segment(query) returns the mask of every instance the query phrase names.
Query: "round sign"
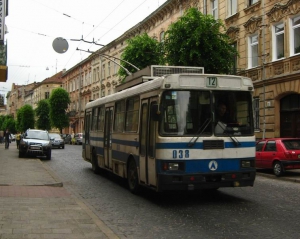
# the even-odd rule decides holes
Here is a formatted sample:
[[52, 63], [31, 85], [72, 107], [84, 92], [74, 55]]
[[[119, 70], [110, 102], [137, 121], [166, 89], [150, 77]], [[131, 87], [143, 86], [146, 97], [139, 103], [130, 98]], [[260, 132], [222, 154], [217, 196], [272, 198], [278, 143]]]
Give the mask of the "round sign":
[[52, 45], [54, 50], [58, 53], [65, 53], [68, 49], [68, 43], [66, 39], [59, 37], [55, 39], [54, 40]]

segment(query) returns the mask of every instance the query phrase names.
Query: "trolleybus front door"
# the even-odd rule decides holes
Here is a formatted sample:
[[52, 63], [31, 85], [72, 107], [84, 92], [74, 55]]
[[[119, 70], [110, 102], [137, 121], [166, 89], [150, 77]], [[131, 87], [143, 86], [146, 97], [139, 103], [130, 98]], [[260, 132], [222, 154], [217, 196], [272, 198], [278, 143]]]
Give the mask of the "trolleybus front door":
[[110, 161], [111, 163], [112, 151], [112, 133], [113, 117], [112, 119], [113, 113], [113, 109], [111, 106], [110, 108], [106, 108], [105, 116], [105, 120], [104, 139], [104, 157], [105, 167], [109, 169], [113, 168], [112, 167]]
[[155, 123], [150, 117], [150, 106], [157, 103], [157, 98], [149, 98], [151, 99], [142, 100], [141, 112], [140, 145], [140, 180], [147, 185], [156, 186], [156, 177], [155, 148], [156, 134]]

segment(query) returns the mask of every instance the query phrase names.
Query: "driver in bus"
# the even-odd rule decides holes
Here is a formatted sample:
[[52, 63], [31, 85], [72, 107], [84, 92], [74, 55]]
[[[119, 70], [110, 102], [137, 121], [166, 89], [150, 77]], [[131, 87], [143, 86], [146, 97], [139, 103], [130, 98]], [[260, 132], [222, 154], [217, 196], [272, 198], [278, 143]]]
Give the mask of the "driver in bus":
[[225, 103], [223, 102], [219, 102], [217, 109], [216, 116], [216, 122], [220, 121], [221, 122], [226, 124], [230, 123], [234, 123], [235, 121], [232, 119], [227, 111], [227, 107]]

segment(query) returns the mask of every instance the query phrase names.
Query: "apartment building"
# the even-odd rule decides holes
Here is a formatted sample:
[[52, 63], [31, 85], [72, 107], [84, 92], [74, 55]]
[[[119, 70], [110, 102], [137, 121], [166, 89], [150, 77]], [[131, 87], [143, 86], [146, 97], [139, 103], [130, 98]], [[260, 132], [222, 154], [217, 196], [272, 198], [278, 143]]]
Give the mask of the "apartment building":
[[44, 81], [38, 83], [36, 82], [26, 85], [17, 85], [13, 83], [11, 90], [7, 96], [7, 105], [6, 114], [11, 115], [16, 119], [17, 114], [17, 110], [26, 104], [31, 105], [34, 110], [37, 106], [37, 104], [40, 100], [49, 98], [52, 91], [53, 90], [59, 87], [62, 87], [62, 71], [53, 76], [45, 79]]

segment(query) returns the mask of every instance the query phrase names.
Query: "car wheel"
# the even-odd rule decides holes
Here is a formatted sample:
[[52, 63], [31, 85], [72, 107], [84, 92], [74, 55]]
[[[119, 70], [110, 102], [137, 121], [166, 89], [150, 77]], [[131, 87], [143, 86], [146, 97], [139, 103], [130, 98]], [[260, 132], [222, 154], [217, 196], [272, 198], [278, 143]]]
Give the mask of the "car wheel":
[[92, 163], [91, 161], [92, 165], [92, 170], [95, 174], [99, 174], [101, 170], [99, 166], [98, 165], [96, 152], [97, 151], [93, 150], [92, 155]]
[[62, 148], [63, 149], [66, 147], [63, 145]]
[[46, 156], [47, 161], [48, 160], [51, 160], [51, 150], [49, 151], [48, 152]]
[[273, 165], [273, 171], [275, 175], [276, 176], [278, 177], [283, 175], [284, 173], [284, 169], [282, 165], [279, 161], [275, 161]]
[[130, 158], [127, 170], [127, 174], [128, 186], [130, 191], [135, 194], [138, 193], [140, 185], [139, 186], [138, 175], [136, 164], [134, 160]]

